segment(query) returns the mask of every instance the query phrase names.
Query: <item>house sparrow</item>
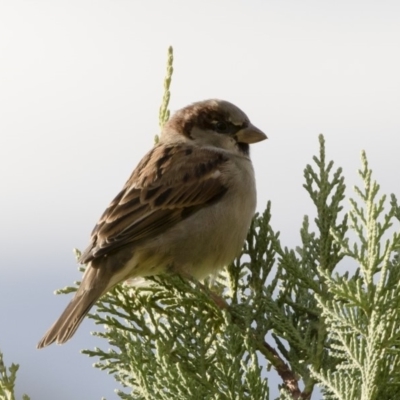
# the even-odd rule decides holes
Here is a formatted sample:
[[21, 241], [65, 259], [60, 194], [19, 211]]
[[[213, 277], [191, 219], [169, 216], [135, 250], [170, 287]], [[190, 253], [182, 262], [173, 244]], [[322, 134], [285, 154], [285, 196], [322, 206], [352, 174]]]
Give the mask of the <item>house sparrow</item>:
[[121, 191], [106, 209], [92, 232], [90, 243], [78, 261], [87, 265], [82, 281], [75, 295], [59, 318], [36, 346], [42, 348], [56, 342], [61, 345], [71, 338], [87, 313], [99, 298], [117, 284], [130, 278], [154, 275], [169, 271], [202, 279], [230, 263], [240, 252], [249, 229], [256, 205], [256, 191], [253, 167], [249, 155], [249, 144], [258, 142], [268, 138], [263, 132], [251, 124], [247, 116], [236, 106], [226, 101], [212, 99], [192, 104], [176, 112], [163, 128], [158, 144], [144, 156]]

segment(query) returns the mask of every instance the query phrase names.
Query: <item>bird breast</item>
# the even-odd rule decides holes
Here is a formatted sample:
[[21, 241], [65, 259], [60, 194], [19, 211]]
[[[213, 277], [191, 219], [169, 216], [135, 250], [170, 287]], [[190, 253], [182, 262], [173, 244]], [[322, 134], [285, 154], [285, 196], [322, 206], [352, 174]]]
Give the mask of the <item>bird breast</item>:
[[[240, 254], [256, 208], [256, 192], [253, 169], [250, 160], [241, 158], [238, 163], [234, 162], [227, 167], [234, 169], [226, 176], [230, 176], [227, 182], [228, 189], [224, 196], [215, 203], [203, 208], [169, 230], [164, 234], [159, 236], [153, 243], [151, 253], [157, 252], [157, 258], [161, 255], [161, 264], [169, 263], [168, 268], [172, 268], [200, 279], [207, 277], [230, 263], [234, 258]], [[147, 257], [151, 254], [147, 253]]]

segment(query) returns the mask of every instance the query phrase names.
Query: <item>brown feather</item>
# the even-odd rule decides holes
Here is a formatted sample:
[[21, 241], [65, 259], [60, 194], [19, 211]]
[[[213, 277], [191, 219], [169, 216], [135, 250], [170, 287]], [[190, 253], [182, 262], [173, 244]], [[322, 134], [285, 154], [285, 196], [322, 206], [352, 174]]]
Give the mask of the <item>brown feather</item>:
[[56, 342], [60, 344], [64, 343], [71, 338], [88, 312], [97, 300], [99, 299], [106, 289], [111, 276], [108, 269], [88, 267], [77, 292], [57, 321], [52, 325], [38, 344], [36, 348], [42, 348]]
[[80, 258], [79, 262], [84, 264], [117, 250], [122, 247], [159, 235], [206, 204], [211, 203], [226, 192], [226, 182], [222, 182], [220, 170], [228, 160], [222, 153], [185, 144], [175, 145], [169, 145], [161, 144], [152, 149], [142, 160], [134, 171], [122, 190], [111, 203], [102, 216], [92, 233], [91, 242]]
[[72, 337], [90, 309], [103, 294], [112, 288], [112, 277], [122, 269], [125, 264], [132, 256], [132, 249], [126, 248], [120, 250], [111, 257], [103, 257], [90, 263], [87, 267], [79, 287], [73, 298], [59, 318], [46, 333], [37, 346], [38, 349], [49, 345], [54, 342], [60, 344], [64, 343]]

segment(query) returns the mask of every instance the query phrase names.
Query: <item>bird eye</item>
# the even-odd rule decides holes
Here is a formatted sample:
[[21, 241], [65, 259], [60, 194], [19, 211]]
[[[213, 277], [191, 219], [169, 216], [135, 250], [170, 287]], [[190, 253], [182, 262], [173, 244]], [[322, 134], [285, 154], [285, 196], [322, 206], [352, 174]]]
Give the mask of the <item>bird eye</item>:
[[226, 133], [228, 131], [228, 127], [227, 123], [226, 123], [222, 121], [217, 121], [215, 125], [215, 130], [219, 133]]

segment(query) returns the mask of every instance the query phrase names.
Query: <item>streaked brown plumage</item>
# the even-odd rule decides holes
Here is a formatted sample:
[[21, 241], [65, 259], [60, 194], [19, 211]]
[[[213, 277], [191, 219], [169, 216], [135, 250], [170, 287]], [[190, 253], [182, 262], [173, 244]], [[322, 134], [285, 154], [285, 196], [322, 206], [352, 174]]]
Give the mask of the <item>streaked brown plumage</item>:
[[93, 231], [90, 244], [80, 257], [79, 262], [87, 265], [80, 287], [63, 313], [38, 344], [39, 349], [54, 342], [63, 343], [70, 339], [89, 310], [100, 297], [118, 283], [129, 278], [159, 274], [169, 269], [202, 279], [228, 264], [240, 251], [255, 211], [256, 197], [253, 168], [249, 156], [249, 144], [266, 139], [265, 134], [251, 124], [245, 114], [233, 104], [219, 100], [209, 100], [193, 104], [177, 112], [164, 127], [158, 144], [144, 156], [121, 191], [105, 211]]

